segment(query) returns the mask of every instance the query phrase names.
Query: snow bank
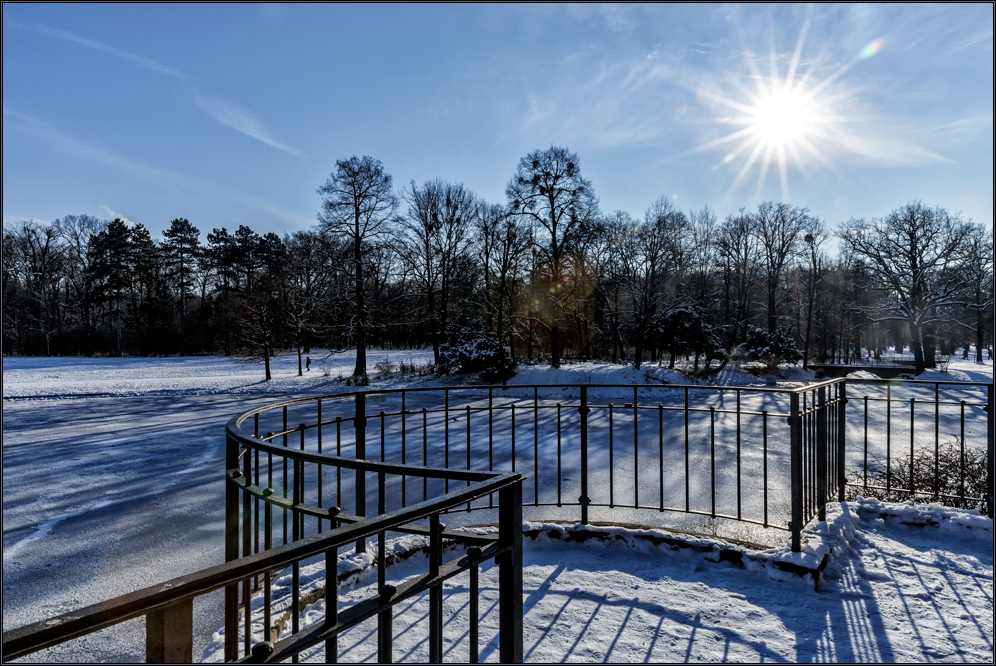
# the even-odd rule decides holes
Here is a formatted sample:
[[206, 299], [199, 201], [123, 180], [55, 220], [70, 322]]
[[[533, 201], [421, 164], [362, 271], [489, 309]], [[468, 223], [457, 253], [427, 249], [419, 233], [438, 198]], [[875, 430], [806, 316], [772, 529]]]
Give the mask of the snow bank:
[[923, 504], [915, 504], [909, 501], [901, 504], [883, 502], [873, 498], [866, 498], [859, 496], [853, 504], [862, 519], [875, 518], [896, 518], [904, 525], [920, 527], [935, 527], [943, 531], [957, 532], [961, 535], [971, 534], [980, 538], [993, 539], [993, 520], [980, 514], [978, 509], [962, 509], [950, 507], [935, 503]]

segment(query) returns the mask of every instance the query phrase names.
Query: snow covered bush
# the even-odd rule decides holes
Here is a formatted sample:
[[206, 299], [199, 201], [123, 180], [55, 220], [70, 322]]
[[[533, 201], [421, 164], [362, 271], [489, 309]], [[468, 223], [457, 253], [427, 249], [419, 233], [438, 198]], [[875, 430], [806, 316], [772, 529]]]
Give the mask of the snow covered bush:
[[658, 348], [671, 356], [670, 367], [674, 367], [674, 357], [692, 354], [705, 357], [706, 367], [714, 359], [721, 359], [725, 357], [725, 350], [717, 330], [711, 323], [708, 310], [694, 305], [686, 305], [670, 309], [658, 318], [652, 334], [654, 342]]
[[461, 330], [455, 344], [444, 344], [440, 346], [439, 363], [436, 369], [437, 376], [448, 375], [456, 373], [468, 373], [479, 372], [482, 379], [489, 381], [503, 381], [515, 375], [515, 363], [506, 349], [488, 333], [467, 327]]
[[746, 332], [745, 340], [740, 346], [741, 353], [750, 359], [766, 361], [775, 365], [782, 363], [794, 364], [802, 360], [803, 354], [798, 348], [792, 335], [787, 329], [779, 329], [774, 335], [759, 327], [749, 326]]

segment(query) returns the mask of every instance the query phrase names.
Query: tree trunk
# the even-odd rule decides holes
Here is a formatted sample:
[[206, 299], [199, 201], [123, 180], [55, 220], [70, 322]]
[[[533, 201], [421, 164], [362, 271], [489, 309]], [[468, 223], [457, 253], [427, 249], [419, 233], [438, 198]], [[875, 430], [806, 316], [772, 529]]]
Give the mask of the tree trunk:
[[915, 364], [915, 376], [924, 372], [926, 368], [921, 338], [921, 329], [919, 325], [909, 321], [910, 335], [910, 347], [914, 356]]
[[356, 354], [356, 359], [353, 376], [358, 377], [366, 375], [366, 325], [367, 321], [363, 286], [363, 273], [362, 258], [359, 234], [359, 222], [357, 217], [357, 233], [354, 245], [355, 279], [355, 294], [357, 309]]

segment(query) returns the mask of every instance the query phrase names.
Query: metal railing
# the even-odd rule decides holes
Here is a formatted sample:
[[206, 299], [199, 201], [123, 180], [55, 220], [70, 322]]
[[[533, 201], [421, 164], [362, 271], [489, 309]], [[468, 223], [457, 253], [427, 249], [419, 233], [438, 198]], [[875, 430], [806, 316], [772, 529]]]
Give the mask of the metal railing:
[[978, 508], [993, 516], [994, 441], [993, 430], [993, 384], [949, 381], [847, 379], [852, 405], [847, 462], [852, 474], [849, 484], [853, 492], [888, 500], [925, 499], [959, 507]]
[[[726, 519], [789, 532], [793, 551], [800, 551], [802, 527], [813, 518], [826, 519], [826, 501], [844, 499], [849, 473], [869, 470], [869, 457], [884, 448], [887, 492], [904, 490], [889, 482], [894, 439], [906, 436], [891, 416], [900, 403], [909, 407], [909, 443], [918, 445], [925, 402], [908, 383], [834, 379], [796, 388], [630, 385], [528, 385], [398, 389], [360, 392], [287, 401], [235, 417], [227, 426], [226, 564], [3, 634], [4, 657], [16, 657], [145, 614], [149, 661], [190, 660], [190, 605], [194, 596], [225, 588], [225, 660], [277, 661], [324, 642], [327, 661], [335, 658], [337, 635], [367, 618], [378, 617], [378, 660], [391, 661], [391, 609], [399, 602], [429, 589], [429, 660], [442, 659], [442, 580], [467, 571], [471, 582], [470, 661], [477, 660], [477, 566], [494, 558], [499, 566], [501, 661], [522, 661], [521, 524], [524, 508], [538, 517], [571, 518], [587, 523], [602, 516], [646, 524], [640, 517], [684, 515]], [[985, 501], [992, 516], [993, 444], [992, 385], [934, 382], [934, 447], [946, 427], [945, 410], [956, 408], [962, 444], [982, 433], [972, 411], [986, 408], [987, 495], [935, 491], [939, 501]], [[377, 596], [338, 612], [335, 562], [340, 549], [367, 550], [369, 539], [376, 539]], [[400, 585], [389, 585], [384, 541], [389, 532], [417, 533], [429, 538], [429, 571], [422, 578]], [[301, 562], [319, 555], [326, 557], [325, 622], [303, 629], [299, 624]], [[277, 641], [271, 610], [274, 571], [291, 570], [290, 636]], [[455, 522], [498, 523], [498, 537], [441, 526], [443, 512]], [[471, 546], [462, 557], [443, 562], [443, 539]], [[875, 483], [857, 481], [867, 495], [878, 490]], [[958, 392], [976, 391], [976, 398], [957, 397]], [[870, 389], [847, 393], [854, 383]], [[251, 601], [263, 598], [255, 612]]]

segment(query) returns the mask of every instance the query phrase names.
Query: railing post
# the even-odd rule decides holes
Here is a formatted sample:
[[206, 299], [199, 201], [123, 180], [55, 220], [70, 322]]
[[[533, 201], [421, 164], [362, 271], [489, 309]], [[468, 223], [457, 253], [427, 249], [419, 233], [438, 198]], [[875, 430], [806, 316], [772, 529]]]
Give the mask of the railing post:
[[[429, 589], [429, 634], [428, 638], [429, 650], [429, 662], [434, 663], [441, 663], [442, 659], [443, 639], [443, 590], [441, 581]], [[430, 515], [429, 575], [433, 580], [438, 577], [443, 558], [442, 533], [446, 526], [439, 521], [439, 513]]]
[[[189, 598], [146, 614], [146, 663], [191, 663], [193, 650], [193, 598]], [[226, 636], [226, 652], [228, 648], [228, 641]]]
[[[226, 470], [225, 493], [225, 561], [230, 562], [239, 558], [239, 488], [229, 479], [239, 477], [239, 442], [226, 432]], [[226, 661], [233, 661], [238, 658], [238, 617], [239, 593], [237, 584], [232, 584], [225, 587], [225, 640], [224, 653]], [[147, 651], [149, 646], [147, 637]]]
[[826, 506], [828, 490], [827, 466], [828, 460], [828, 407], [826, 401], [826, 388], [821, 386], [817, 391], [817, 413], [816, 424], [817, 428], [816, 467], [817, 502], [818, 520], [826, 521]]
[[838, 487], [838, 501], [841, 502], [845, 501], [846, 479], [846, 470], [845, 466], [846, 456], [846, 406], [847, 402], [846, 387], [846, 380], [842, 380], [838, 385], [838, 398], [837, 459]]
[[503, 663], [523, 663], [523, 582], [522, 559], [522, 492], [521, 478], [515, 483], [499, 491], [499, 543], [510, 548], [500, 555], [499, 567], [499, 661]]
[[996, 444], [994, 444], [994, 421], [994, 386], [991, 382], [987, 387], [987, 403], [986, 407], [987, 417], [987, 494], [986, 500], [987, 504], [988, 514], [991, 519], [994, 518], [994, 494], [996, 494], [994, 487], [996, 483], [996, 473], [994, 473], [994, 458], [996, 458]]
[[[354, 423], [355, 431], [355, 459], [366, 459], [365, 437], [366, 433], [366, 406], [364, 393], [356, 393], [355, 398]], [[366, 472], [358, 469], [355, 474], [355, 510], [357, 516], [366, 516]], [[365, 553], [365, 539], [357, 539], [355, 553]]]
[[801, 534], [803, 518], [803, 497], [802, 422], [799, 403], [799, 394], [793, 391], [790, 395], [790, 414], [789, 418], [790, 434], [790, 481], [791, 515], [790, 527], [793, 552], [801, 552]]
[[581, 524], [588, 524], [589, 519], [588, 512], [588, 506], [591, 500], [588, 495], [588, 414], [590, 410], [588, 406], [588, 386], [581, 386], [580, 405], [578, 409], [580, 419], [581, 476], [581, 493], [579, 499], [581, 506]]
[[[384, 664], [393, 662], [392, 646], [393, 642], [392, 608], [389, 604], [386, 609], [378, 613], [378, 662]], [[380, 599], [382, 603], [388, 603], [396, 592], [396, 586], [385, 584], [380, 586], [378, 593]]]

